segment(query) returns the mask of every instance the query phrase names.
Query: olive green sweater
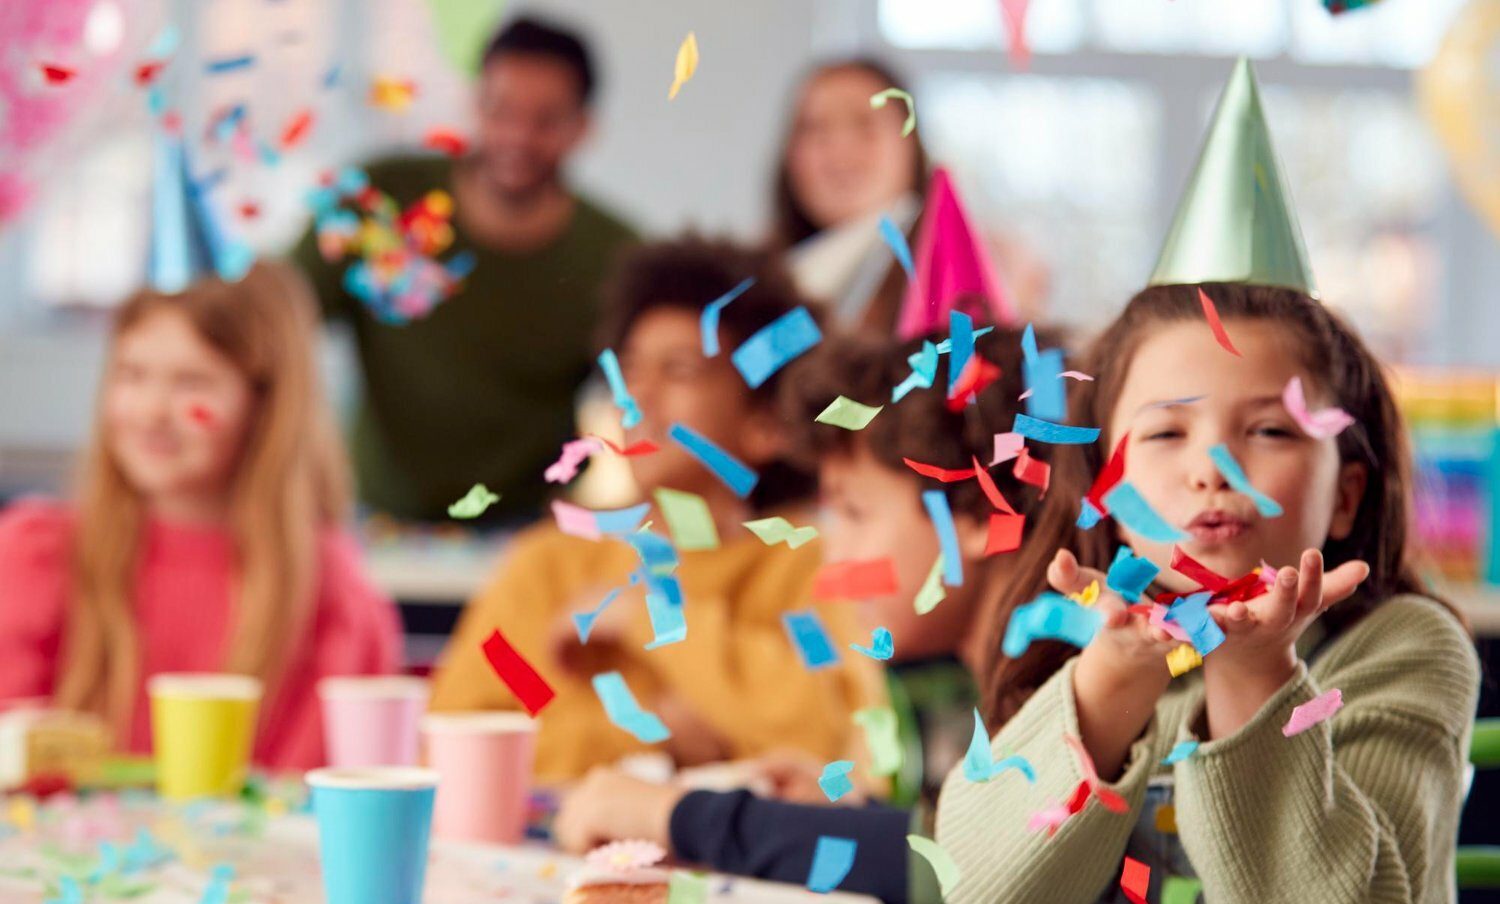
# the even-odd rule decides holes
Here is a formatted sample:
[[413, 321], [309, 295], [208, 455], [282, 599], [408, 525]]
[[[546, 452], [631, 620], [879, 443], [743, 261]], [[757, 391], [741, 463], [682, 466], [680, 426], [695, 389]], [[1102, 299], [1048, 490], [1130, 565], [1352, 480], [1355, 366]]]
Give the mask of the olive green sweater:
[[[1084, 776], [1062, 735], [1079, 734], [1072, 680], [1074, 660], [1050, 678], [993, 739], [992, 750], [1020, 753], [1035, 766], [1037, 782], [1030, 786], [1013, 770], [983, 784], [970, 783], [956, 768], [946, 780], [938, 809], [937, 838], [963, 871], [949, 902], [1093, 902], [1118, 884], [1123, 853], [1153, 774], [1174, 774], [1177, 833], [1210, 904], [1441, 902], [1454, 900], [1454, 848], [1464, 789], [1464, 768], [1479, 684], [1479, 663], [1470, 639], [1454, 616], [1436, 602], [1415, 595], [1391, 598], [1330, 643], [1233, 736], [1203, 743], [1192, 756], [1170, 767], [1160, 763], [1177, 741], [1192, 739], [1203, 712], [1204, 695], [1199, 671], [1174, 681], [1113, 787], [1132, 805], [1131, 814], [1115, 814], [1093, 800], [1051, 836], [1026, 829], [1031, 813], [1065, 799]], [[1342, 690], [1344, 705], [1332, 718], [1290, 739], [1281, 734], [1293, 708], [1334, 687]], [[1316, 623], [1297, 648], [1305, 655], [1322, 633]]]

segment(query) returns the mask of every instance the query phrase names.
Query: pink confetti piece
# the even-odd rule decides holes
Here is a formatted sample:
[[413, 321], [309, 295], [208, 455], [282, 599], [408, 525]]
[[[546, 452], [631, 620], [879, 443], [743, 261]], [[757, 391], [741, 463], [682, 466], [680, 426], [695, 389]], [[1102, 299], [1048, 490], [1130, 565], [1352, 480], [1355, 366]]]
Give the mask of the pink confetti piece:
[[564, 443], [559, 459], [545, 470], [544, 477], [547, 482], [565, 484], [573, 480], [576, 476], [581, 465], [593, 454], [604, 448], [600, 442], [591, 438], [583, 438]]
[[555, 499], [551, 505], [558, 528], [565, 534], [591, 540], [599, 540], [601, 535], [595, 514], [591, 510]]
[[994, 457], [989, 466], [993, 466], [1016, 458], [1024, 447], [1025, 438], [1018, 433], [1008, 432], [994, 435]]
[[1191, 636], [1176, 622], [1164, 620], [1169, 608], [1159, 603], [1153, 603], [1151, 607], [1151, 612], [1149, 618], [1149, 624], [1153, 627], [1157, 627], [1166, 631], [1172, 638], [1181, 642], [1191, 643]]
[[1341, 689], [1332, 689], [1294, 708], [1288, 721], [1282, 729], [1283, 736], [1290, 738], [1332, 717], [1343, 705]]
[[1332, 438], [1354, 423], [1355, 419], [1341, 408], [1331, 407], [1315, 411], [1308, 410], [1300, 377], [1293, 376], [1289, 381], [1283, 392], [1283, 400], [1284, 406], [1305, 433], [1316, 439]]
[[1033, 390], [1029, 388], [1022, 393], [1017, 397], [1017, 401], [1023, 401], [1029, 398], [1033, 394]]
[[1053, 804], [1032, 814], [1027, 822], [1027, 830], [1032, 832], [1044, 830], [1048, 832], [1049, 838], [1064, 823], [1073, 815], [1065, 804]]
[[1070, 370], [1061, 372], [1060, 377], [1071, 378], [1078, 381], [1091, 382], [1095, 379], [1093, 376], [1074, 370]]

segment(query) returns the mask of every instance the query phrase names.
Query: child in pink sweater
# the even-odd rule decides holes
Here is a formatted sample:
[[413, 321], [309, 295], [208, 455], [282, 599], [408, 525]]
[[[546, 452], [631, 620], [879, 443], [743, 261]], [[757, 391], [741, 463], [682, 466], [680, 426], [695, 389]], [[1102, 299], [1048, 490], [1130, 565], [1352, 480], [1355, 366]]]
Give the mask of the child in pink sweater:
[[307, 290], [293, 271], [261, 263], [237, 284], [207, 279], [174, 296], [144, 291], [128, 300], [117, 313], [78, 495], [70, 505], [28, 500], [0, 513], [0, 704], [40, 696], [61, 707], [98, 713], [111, 725], [122, 749], [143, 754], [151, 745], [145, 679], [160, 672], [233, 672], [258, 676], [266, 685], [254, 760], [269, 768], [309, 768], [323, 763], [316, 681], [328, 675], [389, 673], [399, 664], [399, 626], [393, 606], [362, 576], [357, 547], [339, 527], [349, 509], [343, 459], [320, 397], [313, 351], [314, 320]]

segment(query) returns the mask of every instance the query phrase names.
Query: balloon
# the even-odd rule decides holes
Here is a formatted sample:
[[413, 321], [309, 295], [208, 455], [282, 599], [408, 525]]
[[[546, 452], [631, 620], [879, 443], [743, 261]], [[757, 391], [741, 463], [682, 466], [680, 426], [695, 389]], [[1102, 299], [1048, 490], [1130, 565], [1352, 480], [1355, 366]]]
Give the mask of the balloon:
[[472, 73], [477, 71], [481, 52], [493, 34], [504, 5], [504, 0], [428, 0], [440, 48], [448, 62], [459, 72]]
[[1435, 57], [1417, 78], [1417, 95], [1425, 116], [1446, 151], [1461, 192], [1500, 237], [1500, 69], [1494, 62], [1500, 58], [1500, 0], [1472, 0], [1455, 18]]
[[130, 87], [129, 73], [159, 19], [158, 0], [47, 0], [43, 2], [11, 2], [0, 3], [0, 228], [14, 221], [35, 197], [44, 166], [55, 166], [105, 114], [111, 94]]

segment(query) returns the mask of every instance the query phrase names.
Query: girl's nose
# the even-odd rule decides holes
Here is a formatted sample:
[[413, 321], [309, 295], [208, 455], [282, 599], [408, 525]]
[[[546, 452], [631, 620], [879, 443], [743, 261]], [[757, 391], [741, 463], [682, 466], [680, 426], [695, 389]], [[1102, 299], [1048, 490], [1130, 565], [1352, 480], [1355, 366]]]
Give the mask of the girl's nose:
[[1194, 451], [1186, 472], [1190, 485], [1196, 491], [1213, 492], [1229, 488], [1228, 482], [1220, 472], [1208, 453], [1208, 446]]

